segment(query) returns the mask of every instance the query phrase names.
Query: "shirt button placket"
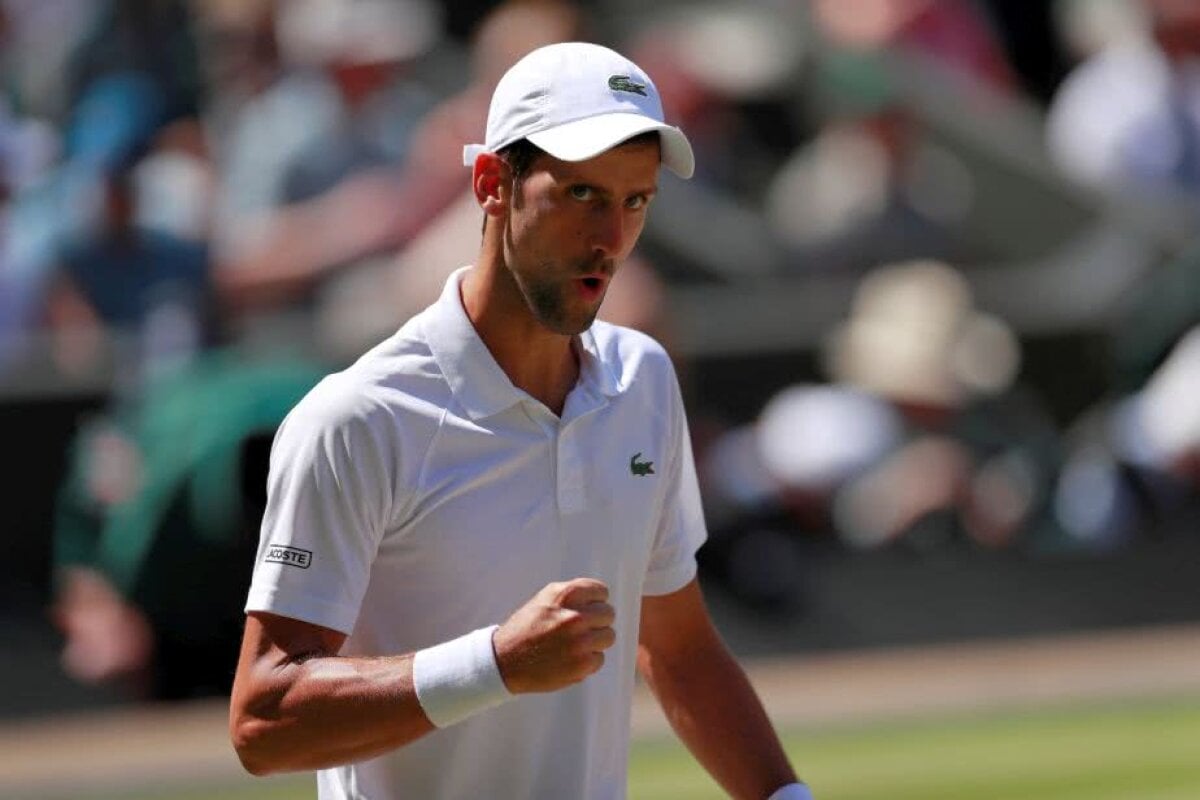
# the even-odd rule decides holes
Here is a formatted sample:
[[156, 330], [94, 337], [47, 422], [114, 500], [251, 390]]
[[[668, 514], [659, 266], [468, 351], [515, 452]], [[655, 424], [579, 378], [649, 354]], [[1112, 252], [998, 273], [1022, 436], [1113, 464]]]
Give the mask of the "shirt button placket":
[[569, 425], [561, 429], [558, 436], [557, 449], [558, 470], [557, 483], [557, 496], [560, 513], [574, 513], [582, 510], [584, 506], [584, 464], [581, 451], [572, 445], [575, 438], [572, 434], [574, 426]]

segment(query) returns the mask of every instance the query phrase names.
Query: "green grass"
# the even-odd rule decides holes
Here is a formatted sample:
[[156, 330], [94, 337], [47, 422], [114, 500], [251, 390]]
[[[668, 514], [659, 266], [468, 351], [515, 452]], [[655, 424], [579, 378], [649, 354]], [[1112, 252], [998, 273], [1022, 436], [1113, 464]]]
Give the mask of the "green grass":
[[176, 791], [163, 791], [130, 795], [106, 796], [104, 800], [156, 800], [299, 800], [305, 798], [316, 798], [315, 781], [311, 776], [289, 776], [283, 778], [257, 779], [246, 778], [246, 783], [235, 786], [219, 786]]
[[[1186, 800], [1200, 799], [1200, 697], [1182, 700], [944, 718], [791, 732], [784, 737], [787, 749], [820, 800]], [[639, 743], [631, 756], [630, 800], [702, 800], [724, 796], [674, 739]], [[292, 777], [263, 782], [250, 781], [234, 786], [136, 795], [136, 800], [277, 800], [314, 797], [312, 778]]]
[[[789, 754], [820, 800], [1164, 800], [1200, 799], [1200, 699], [1186, 701], [952, 718], [789, 734], [784, 739]], [[633, 752], [631, 767], [631, 799], [638, 800], [698, 800], [723, 797], [714, 784], [693, 765], [681, 748], [669, 743], [650, 743]]]

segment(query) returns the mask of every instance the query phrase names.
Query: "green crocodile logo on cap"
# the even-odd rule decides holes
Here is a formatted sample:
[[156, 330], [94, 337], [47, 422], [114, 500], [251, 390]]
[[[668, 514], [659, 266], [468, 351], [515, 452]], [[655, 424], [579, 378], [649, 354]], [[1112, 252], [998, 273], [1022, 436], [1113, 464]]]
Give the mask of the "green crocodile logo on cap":
[[613, 75], [608, 80], [608, 84], [609, 88], [615, 91], [619, 91], [633, 93], [646, 97], [645, 84], [641, 84], [631, 80], [629, 76], [621, 75]]

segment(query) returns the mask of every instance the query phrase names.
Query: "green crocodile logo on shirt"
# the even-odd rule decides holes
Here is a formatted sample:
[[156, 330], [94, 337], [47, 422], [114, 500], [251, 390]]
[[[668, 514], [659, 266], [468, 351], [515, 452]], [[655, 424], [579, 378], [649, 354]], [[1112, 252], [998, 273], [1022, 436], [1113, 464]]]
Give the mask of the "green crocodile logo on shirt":
[[608, 80], [608, 85], [611, 90], [633, 93], [646, 97], [645, 85], [631, 80], [629, 76], [621, 75], [613, 75]]
[[642, 455], [641, 451], [631, 456], [630, 463], [630, 470], [633, 475], [642, 477], [655, 474], [653, 468], [653, 461], [638, 462], [638, 460]]

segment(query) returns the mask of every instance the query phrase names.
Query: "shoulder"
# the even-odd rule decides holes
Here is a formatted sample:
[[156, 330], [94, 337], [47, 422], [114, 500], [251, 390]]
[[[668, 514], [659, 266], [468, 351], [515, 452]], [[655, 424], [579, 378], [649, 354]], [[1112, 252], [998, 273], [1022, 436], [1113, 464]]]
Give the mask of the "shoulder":
[[344, 370], [328, 375], [309, 391], [290, 414], [292, 426], [301, 425], [311, 432], [364, 429], [384, 434], [391, 438], [404, 434], [418, 434], [424, 423], [436, 424], [451, 397], [451, 393], [416, 325], [407, 325], [372, 349]]
[[659, 376], [674, 378], [674, 369], [670, 356], [659, 342], [650, 336], [634, 329], [597, 320], [590, 329], [598, 354], [607, 367], [613, 371], [623, 386], [631, 386], [635, 379], [642, 380]]
[[387, 406], [402, 411], [444, 407], [451, 400], [451, 391], [428, 342], [425, 326], [426, 312], [412, 318], [394, 334], [367, 352], [342, 374], [348, 383]]
[[672, 359], [663, 346], [651, 336], [633, 329], [598, 321], [592, 327], [593, 339], [597, 354], [605, 369], [609, 371], [619, 386], [619, 403], [627, 408], [638, 409], [645, 419], [667, 419], [681, 420], [684, 415], [681, 392]]

